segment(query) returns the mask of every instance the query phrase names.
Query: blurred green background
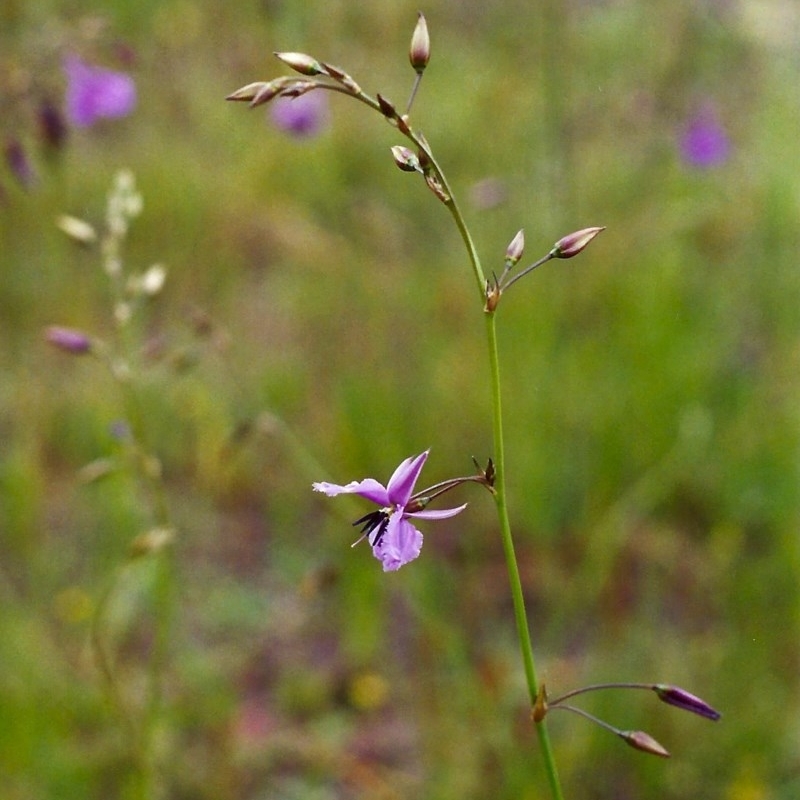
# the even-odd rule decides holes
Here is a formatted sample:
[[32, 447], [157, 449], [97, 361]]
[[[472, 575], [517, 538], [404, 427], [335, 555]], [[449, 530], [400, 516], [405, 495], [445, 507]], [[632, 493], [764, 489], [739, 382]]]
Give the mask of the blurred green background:
[[[0, 789], [3, 799], [145, 797], [123, 721], [105, 694], [90, 641], [92, 618], [110, 584], [115, 598], [104, 633], [127, 709], [146, 723], [157, 782], [153, 798], [540, 798], [547, 792], [528, 711], [500, 540], [489, 495], [467, 487], [451, 498], [471, 505], [456, 519], [428, 526], [421, 559], [387, 576], [348, 526], [365, 506], [312, 494], [312, 480], [387, 479], [400, 460], [431, 446], [424, 484], [470, 472], [470, 458], [491, 456], [488, 375], [480, 300], [452, 220], [419, 178], [396, 170], [388, 148], [402, 141], [386, 123], [346, 97], [330, 96], [330, 125], [301, 141], [276, 129], [266, 112], [223, 101], [238, 86], [285, 73], [271, 51], [303, 51], [345, 68], [368, 90], [404, 103], [413, 75], [406, 59], [417, 3], [328, 1], [4, 2], [0, 15], [0, 135], [23, 143], [37, 178], [24, 189], [7, 163], [0, 168]], [[589, 695], [582, 707], [623, 728], [644, 728], [673, 753], [669, 762], [641, 754], [575, 716], [553, 714], [550, 728], [567, 798], [764, 800], [800, 797], [798, 461], [799, 427], [800, 5], [776, 0], [430, 1], [425, 7], [434, 50], [413, 114], [457, 191], [488, 271], [500, 269], [506, 245], [523, 226], [530, 262], [569, 231], [595, 224], [609, 227], [578, 260], [551, 263], [515, 286], [499, 307], [511, 511], [539, 667], [551, 695], [603, 680], [666, 681], [696, 692], [724, 713], [716, 725], [632, 692]], [[158, 555], [127, 561], [132, 541], [153, 525], [144, 490], [129, 472], [87, 482], [82, 467], [120, 454], [112, 429], [125, 416], [118, 387], [98, 361], [55, 352], [42, 338], [47, 324], [69, 325], [113, 342], [110, 290], [97, 253], [68, 240], [54, 223], [69, 212], [102, 228], [107, 194], [118, 169], [132, 169], [145, 203], [124, 250], [128, 271], [166, 264], [168, 281], [141, 321], [142, 373], [138, 387], [150, 444], [163, 463], [167, 500], [177, 530], [167, 599], [158, 591]], [[139, 100], [131, 116], [71, 132], [57, 153], [39, 147], [31, 97], [63, 98], [65, 51], [134, 76]], [[678, 142], [689, 119], [710, 102], [731, 142], [727, 160], [703, 170], [683, 159]], [[160, 670], [161, 702], [148, 710], [144, 687], [152, 668]], [[168, 624], [167, 650], [155, 659], [158, 624]]]

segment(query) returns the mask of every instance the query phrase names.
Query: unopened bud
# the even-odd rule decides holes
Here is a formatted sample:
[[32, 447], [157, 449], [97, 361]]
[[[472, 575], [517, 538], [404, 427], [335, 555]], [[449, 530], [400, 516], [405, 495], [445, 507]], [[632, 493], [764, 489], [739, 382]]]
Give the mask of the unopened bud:
[[58, 326], [51, 326], [46, 329], [45, 337], [48, 342], [57, 348], [65, 352], [77, 355], [88, 354], [92, 348], [91, 340], [87, 335], [80, 331], [74, 329]]
[[136, 537], [131, 544], [129, 552], [130, 558], [134, 559], [159, 552], [172, 543], [175, 537], [175, 533], [173, 529], [166, 527], [156, 527]]
[[68, 215], [61, 215], [56, 219], [56, 224], [59, 229], [73, 240], [83, 245], [92, 245], [97, 239], [97, 233], [93, 226], [89, 223], [81, 219]]
[[10, 137], [7, 141], [5, 147], [5, 159], [9, 169], [22, 187], [26, 189], [31, 187], [36, 181], [37, 177], [32, 164], [20, 140], [15, 137]]
[[426, 20], [423, 14], [419, 11], [418, 20], [413, 33], [409, 53], [409, 58], [411, 65], [417, 73], [422, 73], [426, 67], [430, 58], [430, 40]]
[[721, 714], [700, 698], [678, 687], [664, 684], [653, 685], [653, 689], [661, 701], [714, 721], [720, 720]]
[[293, 52], [282, 53], [276, 52], [274, 55], [292, 69], [301, 74], [308, 76], [313, 76], [321, 74], [325, 71], [322, 66], [316, 59], [306, 54]]
[[506, 264], [510, 267], [516, 265], [522, 256], [524, 251], [524, 233], [521, 229], [515, 236], [509, 244], [506, 251]]
[[39, 107], [37, 116], [39, 125], [40, 135], [47, 146], [56, 150], [60, 148], [65, 142], [67, 135], [67, 126], [61, 113], [57, 107], [52, 103], [48, 101], [43, 101]]
[[391, 150], [394, 161], [400, 170], [410, 172], [421, 171], [420, 163], [416, 155], [409, 148], [398, 145], [392, 147]]
[[381, 113], [388, 119], [398, 119], [398, 113], [393, 103], [379, 93], [376, 95]]
[[605, 229], [605, 225], [601, 227], [591, 227], [574, 232], [560, 239], [554, 246], [551, 252], [553, 257], [565, 259], [573, 257], [581, 253], [596, 236]]
[[256, 96], [267, 87], [271, 85], [271, 82], [263, 82], [254, 82], [242, 87], [226, 97], [225, 99], [231, 101], [253, 101]]
[[648, 734], [642, 731], [620, 731], [618, 734], [627, 744], [634, 748], [660, 757], [669, 758], [670, 754], [664, 747]]

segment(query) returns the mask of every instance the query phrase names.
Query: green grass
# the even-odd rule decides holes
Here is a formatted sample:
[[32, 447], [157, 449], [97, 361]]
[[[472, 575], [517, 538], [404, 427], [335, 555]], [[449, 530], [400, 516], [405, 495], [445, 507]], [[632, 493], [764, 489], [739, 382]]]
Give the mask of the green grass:
[[[412, 79], [405, 55], [417, 5], [328, 3], [230, 3], [177, 1], [165, 4], [106, 3], [107, 39], [131, 46], [140, 104], [131, 117], [72, 134], [57, 159], [39, 158], [31, 118], [0, 114], [0, 134], [20, 134], [36, 160], [40, 182], [26, 193], [0, 173], [0, 550], [0, 795], [8, 799], [145, 797], [122, 722], [107, 698], [90, 645], [91, 616], [108, 582], [123, 569], [106, 630], [125, 701], [139, 715], [159, 631], [158, 556], [123, 566], [133, 540], [153, 524], [143, 486], [124, 470], [88, 484], [79, 478], [87, 463], [122, 455], [110, 429], [124, 414], [119, 388], [97, 361], [54, 353], [41, 332], [55, 322], [113, 339], [107, 281], [96, 253], [75, 247], [54, 227], [57, 214], [70, 212], [100, 226], [115, 171], [130, 167], [146, 203], [124, 249], [130, 271], [163, 262], [169, 270], [165, 291], [148, 307], [141, 338], [185, 357], [150, 362], [139, 393], [149, 442], [161, 461], [176, 536], [161, 709], [151, 722], [152, 753], [165, 766], [163, 796], [173, 798], [539, 798], [546, 792], [528, 709], [499, 537], [488, 496], [464, 488], [465, 515], [427, 528], [422, 558], [387, 577], [363, 546], [350, 550], [359, 504], [312, 495], [312, 480], [386, 479], [402, 457], [432, 447], [424, 479], [444, 480], [491, 456], [488, 373], [480, 307], [467, 259], [446, 212], [417, 177], [398, 172], [387, 149], [400, 141], [385, 122], [343, 97], [331, 97], [332, 126], [317, 139], [297, 143], [224, 96], [239, 86], [283, 73], [272, 50], [304, 50], [351, 71], [366, 89], [404, 103]], [[506, 243], [524, 226], [530, 262], [570, 230], [601, 223], [609, 228], [579, 259], [548, 264], [507, 293], [499, 310], [511, 514], [540, 672], [551, 694], [601, 680], [669, 680], [699, 694], [724, 713], [715, 726], [635, 694], [588, 697], [584, 707], [621, 727], [646, 729], [673, 753], [671, 761], [649, 758], [574, 717], [552, 714], [551, 734], [567, 798], [791, 799], [800, 789], [797, 761], [800, 381], [797, 89], [796, 21], [773, 30], [766, 5], [743, 3], [736, 9], [675, 2], [530, 5], [512, 0], [477, 7], [434, 2], [426, 9], [434, 51], [414, 113], [462, 201], [487, 270], [500, 270]], [[2, 57], [59, 90], [61, 78], [46, 21], [77, 49], [114, 67], [113, 48], [76, 39], [91, 9], [45, 2], [9, 5], [0, 21]], [[678, 127], [706, 95], [715, 98], [734, 145], [726, 165], [699, 173], [681, 163], [675, 145]], [[508, 200], [484, 211], [469, 202], [471, 185], [489, 176], [503, 182]], [[0, 95], [10, 95], [11, 70], [1, 67]], [[210, 319], [210, 334], [196, 335], [198, 313]]]

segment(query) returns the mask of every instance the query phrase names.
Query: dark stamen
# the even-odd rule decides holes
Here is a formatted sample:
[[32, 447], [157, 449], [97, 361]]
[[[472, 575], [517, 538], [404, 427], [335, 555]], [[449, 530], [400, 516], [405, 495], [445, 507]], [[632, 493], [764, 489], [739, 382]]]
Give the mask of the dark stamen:
[[359, 541], [365, 537], [368, 539], [370, 545], [374, 547], [380, 542], [385, 533], [388, 526], [389, 516], [387, 512], [383, 510], [377, 510], [367, 514], [352, 523], [355, 526], [362, 525], [361, 530], [362, 536]]

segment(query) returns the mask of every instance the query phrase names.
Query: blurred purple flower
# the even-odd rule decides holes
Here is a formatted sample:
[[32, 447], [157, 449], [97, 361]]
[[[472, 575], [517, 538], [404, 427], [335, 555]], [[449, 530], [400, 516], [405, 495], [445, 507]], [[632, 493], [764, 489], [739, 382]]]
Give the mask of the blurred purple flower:
[[277, 97], [272, 101], [271, 118], [276, 127], [289, 134], [299, 138], [311, 137], [317, 135], [328, 125], [328, 99], [322, 90], [308, 92], [297, 97]]
[[93, 66], [72, 55], [65, 59], [63, 68], [67, 78], [66, 103], [66, 114], [70, 123], [78, 127], [89, 127], [101, 118], [116, 118], [128, 115], [136, 105], [136, 87], [132, 78], [127, 74]]
[[442, 519], [454, 516], [464, 510], [466, 505], [450, 509], [425, 511], [426, 498], [412, 498], [415, 484], [428, 456], [428, 450], [417, 456], [405, 459], [395, 470], [386, 487], [371, 477], [342, 486], [323, 482], [313, 484], [313, 489], [332, 497], [343, 493], [354, 493], [382, 507], [362, 517], [353, 524], [362, 526], [362, 539], [366, 537], [373, 550], [374, 556], [383, 563], [383, 571], [394, 571], [419, 556], [424, 537], [408, 520], [409, 518], [432, 519]]
[[681, 133], [679, 145], [682, 159], [691, 166], [703, 169], [719, 166], [728, 159], [730, 152], [730, 144], [728, 136], [715, 111], [710, 105], [706, 105], [695, 114], [688, 122]]

